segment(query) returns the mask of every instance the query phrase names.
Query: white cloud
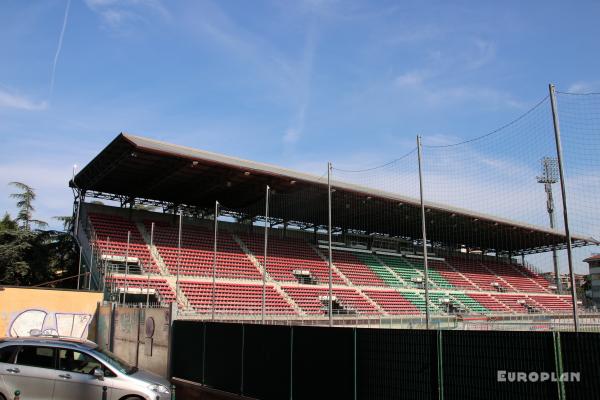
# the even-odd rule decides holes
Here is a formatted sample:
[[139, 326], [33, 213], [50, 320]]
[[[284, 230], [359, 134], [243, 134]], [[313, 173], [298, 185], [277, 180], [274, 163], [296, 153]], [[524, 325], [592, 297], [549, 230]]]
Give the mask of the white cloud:
[[47, 108], [47, 101], [36, 102], [31, 100], [24, 96], [6, 91], [0, 88], [0, 108], [11, 108], [25, 110], [30, 111], [34, 111], [43, 110]]
[[579, 81], [575, 82], [568, 87], [567, 92], [574, 93], [588, 93], [598, 91], [600, 90], [600, 81]]
[[162, 3], [161, 0], [84, 0], [89, 8], [100, 16], [104, 25], [113, 30], [120, 30], [134, 23], [147, 20], [144, 16], [148, 11], [165, 19], [170, 19], [170, 13]]
[[471, 69], [478, 69], [484, 66], [489, 63], [494, 59], [496, 54], [495, 45], [488, 41], [479, 38], [473, 39], [473, 44], [475, 49], [474, 51], [470, 51], [464, 56], [466, 61], [466, 68]]
[[419, 86], [424, 83], [427, 74], [423, 71], [411, 71], [400, 75], [395, 78], [394, 82], [396, 86], [401, 87], [412, 87]]
[[297, 142], [300, 137], [300, 132], [296, 129], [292, 128], [288, 128], [285, 133], [283, 137], [283, 142], [286, 144], [293, 144]]

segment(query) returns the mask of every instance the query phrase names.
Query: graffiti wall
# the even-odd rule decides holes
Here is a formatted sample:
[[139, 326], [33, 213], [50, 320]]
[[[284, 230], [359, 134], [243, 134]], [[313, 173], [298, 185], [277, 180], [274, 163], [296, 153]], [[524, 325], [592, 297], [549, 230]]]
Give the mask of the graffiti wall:
[[89, 327], [93, 322], [98, 302], [102, 301], [102, 293], [63, 290], [5, 287], [0, 287], [0, 337], [5, 336], [15, 337], [20, 336], [28, 336], [34, 333], [53, 334], [67, 337], [88, 338]]

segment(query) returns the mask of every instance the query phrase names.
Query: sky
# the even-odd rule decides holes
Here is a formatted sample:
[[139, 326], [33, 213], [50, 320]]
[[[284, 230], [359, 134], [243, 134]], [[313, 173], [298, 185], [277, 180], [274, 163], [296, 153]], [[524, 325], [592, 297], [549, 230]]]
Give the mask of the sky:
[[270, 1], [53, 0], [35, 1], [6, 0], [0, 3], [0, 209], [15, 213], [9, 181], [22, 181], [34, 187], [38, 192], [37, 217], [58, 226], [51, 217], [71, 214], [72, 194], [67, 185], [74, 165], [84, 166], [121, 131], [323, 175], [328, 160], [341, 168], [368, 168], [399, 157], [414, 148], [416, 134], [422, 135], [425, 145], [464, 140], [484, 134], [523, 114], [547, 95], [549, 82], [566, 91], [600, 91], [600, 23], [600, 2], [579, 0], [576, 6], [563, 1], [458, 1], [454, 2], [322, 0]]

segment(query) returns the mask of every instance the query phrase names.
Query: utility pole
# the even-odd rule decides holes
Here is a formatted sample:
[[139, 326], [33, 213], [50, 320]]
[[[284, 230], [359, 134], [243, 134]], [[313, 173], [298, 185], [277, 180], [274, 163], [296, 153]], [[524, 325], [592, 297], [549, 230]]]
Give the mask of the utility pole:
[[[544, 184], [544, 188], [547, 196], [547, 209], [549, 216], [550, 228], [555, 230], [555, 216], [554, 212], [555, 208], [552, 185], [558, 182], [559, 178], [558, 166], [558, 162], [556, 158], [548, 157], [544, 157], [540, 160], [541, 164], [541, 175], [537, 177], [538, 183]], [[559, 271], [557, 253], [556, 249], [553, 245], [552, 252], [552, 257], [555, 276], [555, 284], [557, 289], [557, 293], [561, 293], [562, 289], [562, 284]]]

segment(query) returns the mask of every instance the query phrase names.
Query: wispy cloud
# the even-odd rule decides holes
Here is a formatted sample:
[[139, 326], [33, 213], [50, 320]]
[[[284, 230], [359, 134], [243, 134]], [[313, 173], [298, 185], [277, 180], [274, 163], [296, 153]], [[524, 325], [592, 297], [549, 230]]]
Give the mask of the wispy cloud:
[[303, 133], [305, 126], [306, 117], [309, 109], [311, 96], [311, 82], [314, 65], [314, 61], [316, 49], [316, 30], [315, 21], [311, 20], [306, 35], [303, 55], [302, 60], [298, 69], [296, 87], [296, 96], [298, 100], [297, 112], [291, 125], [286, 131], [282, 139], [286, 145], [291, 145], [297, 142]]
[[52, 95], [54, 87], [56, 69], [59, 57], [62, 47], [64, 36], [66, 29], [69, 13], [71, 2], [71, 0], [67, 0], [63, 22], [54, 58], [52, 69], [50, 85], [50, 95]]
[[568, 87], [567, 91], [573, 93], [585, 93], [596, 92], [600, 91], [600, 81], [579, 81], [575, 82]]
[[421, 85], [425, 80], [428, 74], [425, 70], [416, 70], [414, 71], [410, 71], [397, 76], [394, 80], [395, 85], [399, 87], [413, 87]]
[[170, 19], [170, 13], [160, 0], [84, 0], [88, 7], [99, 15], [104, 25], [111, 30], [122, 31], [127, 28], [131, 24], [146, 21], [145, 12], [149, 11], [165, 19]]
[[30, 111], [34, 111], [43, 110], [47, 108], [47, 102], [43, 101], [39, 102], [36, 102], [24, 96], [15, 93], [11, 93], [0, 88], [0, 108], [10, 108]]

